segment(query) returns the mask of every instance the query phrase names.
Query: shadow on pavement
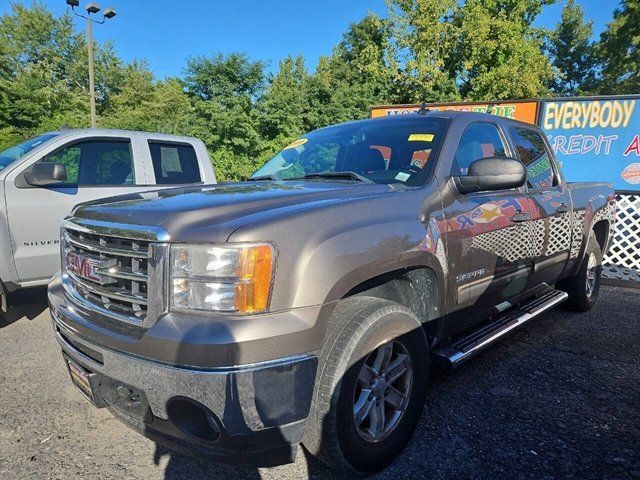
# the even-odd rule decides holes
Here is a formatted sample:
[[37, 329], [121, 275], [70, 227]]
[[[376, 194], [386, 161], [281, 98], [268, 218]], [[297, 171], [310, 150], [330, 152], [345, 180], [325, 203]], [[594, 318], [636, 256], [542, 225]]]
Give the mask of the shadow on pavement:
[[155, 465], [159, 465], [162, 457], [167, 456], [169, 457], [165, 470], [164, 477], [165, 480], [198, 479], [204, 479], [221, 478], [228, 479], [232, 478], [253, 479], [262, 479], [258, 469], [239, 465], [233, 465], [221, 463], [212, 460], [202, 459], [181, 454], [171, 450], [156, 443], [153, 461]]
[[29, 320], [32, 320], [42, 313], [48, 307], [47, 302], [47, 291], [46, 287], [36, 287], [17, 291], [10, 295], [8, 311], [5, 313], [0, 313], [0, 328], [5, 327], [19, 320], [24, 317]]

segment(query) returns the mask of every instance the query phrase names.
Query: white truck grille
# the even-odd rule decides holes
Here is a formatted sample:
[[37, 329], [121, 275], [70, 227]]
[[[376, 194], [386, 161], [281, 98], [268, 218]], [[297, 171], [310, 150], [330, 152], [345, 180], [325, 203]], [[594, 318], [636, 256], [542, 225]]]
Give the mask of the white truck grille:
[[150, 242], [141, 240], [107, 236], [91, 232], [75, 230], [66, 226], [62, 231], [63, 272], [67, 275], [71, 288], [87, 302], [94, 305], [103, 311], [107, 311], [135, 322], [143, 323], [147, 316], [149, 267], [150, 255]]

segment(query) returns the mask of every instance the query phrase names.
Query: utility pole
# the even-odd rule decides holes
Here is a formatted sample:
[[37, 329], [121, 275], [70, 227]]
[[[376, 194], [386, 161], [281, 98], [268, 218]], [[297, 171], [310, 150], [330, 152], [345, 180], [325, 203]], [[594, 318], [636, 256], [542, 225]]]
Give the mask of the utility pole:
[[85, 7], [87, 16], [76, 12], [75, 7], [79, 7], [79, 0], [66, 0], [67, 5], [71, 6], [73, 13], [77, 16], [86, 19], [87, 29], [88, 72], [89, 76], [90, 104], [91, 127], [95, 129], [97, 125], [96, 116], [95, 91], [94, 68], [93, 45], [93, 23], [102, 24], [107, 20], [116, 16], [115, 10], [109, 7], [104, 12], [101, 20], [97, 20], [91, 17], [91, 14], [97, 14], [102, 8], [95, 3], [90, 3]]
[[89, 81], [90, 99], [91, 128], [96, 128], [97, 124], [96, 115], [95, 94], [93, 61], [93, 28], [91, 19], [86, 19], [87, 27], [87, 38], [88, 60]]

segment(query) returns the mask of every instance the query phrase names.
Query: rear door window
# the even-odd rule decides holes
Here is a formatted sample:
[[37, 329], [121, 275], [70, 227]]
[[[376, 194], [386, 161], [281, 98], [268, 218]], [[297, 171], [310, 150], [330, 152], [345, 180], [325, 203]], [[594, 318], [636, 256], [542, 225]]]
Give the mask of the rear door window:
[[179, 184], [196, 183], [201, 182], [201, 177], [196, 153], [192, 145], [188, 145], [151, 141], [149, 143], [155, 177], [157, 184]]
[[537, 131], [529, 128], [511, 125], [508, 130], [519, 158], [526, 166], [528, 175], [528, 184], [530, 189], [542, 189], [551, 187], [555, 185], [555, 177], [550, 158], [543, 139]]

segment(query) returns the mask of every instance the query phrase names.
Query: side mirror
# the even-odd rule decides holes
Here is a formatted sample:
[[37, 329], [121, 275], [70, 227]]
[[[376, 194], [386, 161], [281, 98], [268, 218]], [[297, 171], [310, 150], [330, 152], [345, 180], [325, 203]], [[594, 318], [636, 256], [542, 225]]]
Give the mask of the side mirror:
[[467, 193], [484, 191], [503, 190], [522, 187], [527, 182], [527, 171], [525, 166], [521, 161], [511, 158], [495, 157], [476, 160], [470, 165], [466, 176], [455, 177], [455, 181], [459, 191], [462, 193]]
[[35, 186], [47, 186], [66, 182], [67, 178], [66, 168], [64, 164], [51, 162], [38, 162], [33, 165], [24, 172], [25, 181], [30, 185]]

